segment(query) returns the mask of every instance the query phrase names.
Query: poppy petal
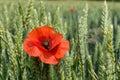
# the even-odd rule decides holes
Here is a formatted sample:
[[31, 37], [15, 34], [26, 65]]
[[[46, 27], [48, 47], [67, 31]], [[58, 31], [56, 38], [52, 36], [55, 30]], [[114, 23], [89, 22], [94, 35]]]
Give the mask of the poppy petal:
[[41, 26], [39, 30], [40, 34], [38, 35], [40, 35], [47, 38], [47, 39], [54, 34], [55, 34], [55, 33], [54, 29], [48, 26], [42, 26], [42, 28]]
[[28, 38], [37, 39], [39, 39], [40, 35], [37, 34], [40, 34], [39, 29], [40, 28], [37, 28], [33, 30], [29, 33]]
[[59, 44], [60, 44], [60, 43], [62, 40], [62, 34], [55, 34], [53, 38], [52, 39], [54, 40], [51, 40], [51, 46], [50, 50], [52, 50], [54, 48]]
[[66, 40], [62, 40], [62, 42], [61, 42], [55, 55], [56, 58], [59, 59], [64, 57], [66, 53], [69, 49], [69, 42]]
[[49, 64], [54, 64], [54, 65], [58, 63], [58, 61], [55, 56], [51, 54], [49, 52], [45, 53], [44, 53], [38, 57], [40, 58], [42, 62]]
[[[44, 26], [40, 27], [40, 29], [43, 33], [44, 34], [46, 35], [46, 31], [48, 33], [53, 33], [51, 34], [55, 33], [54, 29], [52, 27], [45, 25], [47, 26]], [[48, 34], [47, 33], [47, 35], [48, 35]]]
[[35, 56], [36, 57], [40, 55], [41, 54], [43, 53], [38, 49], [38, 48], [32, 41], [27, 38], [28, 39], [25, 39], [23, 46], [25, 51], [31, 56]]
[[43, 38], [47, 38], [51, 35], [55, 33], [54, 29], [48, 26], [41, 26], [40, 28], [36, 28], [29, 33], [28, 37], [30, 38], [39, 39], [40, 37]]

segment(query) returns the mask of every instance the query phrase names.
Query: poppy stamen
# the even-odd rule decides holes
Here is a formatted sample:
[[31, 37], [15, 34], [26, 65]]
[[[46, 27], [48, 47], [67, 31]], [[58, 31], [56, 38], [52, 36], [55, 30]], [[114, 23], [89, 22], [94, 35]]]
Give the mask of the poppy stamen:
[[45, 49], [49, 49], [49, 45], [50, 45], [49, 41], [44, 41], [43, 40], [42, 45]]

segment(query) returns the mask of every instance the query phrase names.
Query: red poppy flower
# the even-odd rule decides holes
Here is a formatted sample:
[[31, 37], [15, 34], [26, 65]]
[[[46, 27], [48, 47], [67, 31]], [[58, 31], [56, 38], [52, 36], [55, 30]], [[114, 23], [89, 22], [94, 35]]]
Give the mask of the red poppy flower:
[[74, 9], [73, 8], [69, 8], [69, 12], [72, 12], [70, 13], [74, 12]]
[[39, 28], [37, 28], [33, 30], [29, 33], [27, 38], [24, 41], [24, 45], [23, 43], [24, 49], [27, 53], [28, 55], [36, 57], [39, 57], [42, 62], [49, 64], [57, 64], [59, 59], [64, 58], [64, 57], [66, 53], [69, 49], [69, 44], [68, 40], [63, 40], [62, 38], [62, 34], [59, 34], [54, 31], [54, 29], [48, 26], [43, 26]]

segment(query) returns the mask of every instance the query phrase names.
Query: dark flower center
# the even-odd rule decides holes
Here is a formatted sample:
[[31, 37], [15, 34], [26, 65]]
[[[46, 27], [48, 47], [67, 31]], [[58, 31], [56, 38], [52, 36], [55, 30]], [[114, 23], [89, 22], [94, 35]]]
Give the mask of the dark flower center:
[[45, 49], [49, 50], [49, 48], [50, 42], [48, 41], [44, 41], [43, 40], [42, 45]]

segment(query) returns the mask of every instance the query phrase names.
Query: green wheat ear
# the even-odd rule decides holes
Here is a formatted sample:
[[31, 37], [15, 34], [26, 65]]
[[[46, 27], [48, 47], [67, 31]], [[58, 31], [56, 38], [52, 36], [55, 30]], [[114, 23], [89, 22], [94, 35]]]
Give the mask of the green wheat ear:
[[6, 49], [6, 45], [7, 41], [5, 39], [5, 35], [4, 31], [5, 31], [4, 27], [1, 21], [0, 22], [0, 48], [1, 52], [0, 57], [1, 61], [0, 62], [0, 69], [1, 67], [0, 72], [1, 78], [0, 79], [3, 80], [9, 78], [5, 76], [7, 75], [7, 74], [6, 69], [7, 71], [6, 59], [6, 55], [4, 54], [6, 50], [4, 49]]
[[78, 43], [79, 45], [77, 51], [78, 56], [78, 60], [76, 61], [79, 61], [79, 70], [80, 70], [79, 74], [79, 78], [84, 80], [85, 78], [86, 80], [85, 74], [86, 76], [86, 71], [87, 67], [85, 65], [86, 63], [85, 62], [86, 60], [84, 59], [88, 56], [85, 55], [88, 55], [87, 49], [88, 51], [87, 42], [87, 36], [88, 32], [87, 34], [88, 30], [87, 25], [88, 9], [88, 5], [86, 4], [85, 8], [83, 10], [83, 15], [80, 17], [78, 17]]
[[[108, 10], [107, 5], [105, 0], [104, 6], [102, 12], [102, 22], [101, 26], [103, 34], [104, 41], [103, 39], [104, 44], [106, 41], [105, 39], [107, 39], [106, 36], [107, 38], [107, 33], [108, 29], [107, 31], [108, 24], [107, 26], [108, 14]], [[104, 62], [106, 61], [104, 55], [105, 55], [107, 54], [103, 51], [106, 51], [102, 49], [104, 49], [99, 43], [100, 48], [99, 46], [100, 51], [99, 49], [100, 52], [99, 55], [100, 56], [99, 59], [99, 72], [98, 70], [99, 79], [103, 79], [101, 78], [106, 77], [105, 74], [105, 70], [106, 72], [105, 67], [105, 63]], [[105, 46], [106, 46], [106, 44], [102, 45]]]
[[40, 25], [43, 26], [41, 25], [46, 25], [47, 23], [47, 19], [46, 13], [45, 9], [46, 11], [45, 4], [42, 0], [40, 3]]
[[65, 61], [65, 80], [72, 80], [72, 71], [71, 67], [72, 63], [72, 58], [70, 56], [66, 56]]
[[61, 30], [61, 26], [62, 20], [60, 14], [60, 7], [57, 7], [54, 17], [53, 26], [57, 32], [61, 32], [61, 31], [60, 28]]
[[33, 19], [32, 20], [34, 24], [34, 27], [39, 27], [40, 26], [39, 23], [38, 14], [36, 9], [34, 9], [32, 13], [33, 13]]
[[115, 55], [113, 45], [113, 26], [111, 24], [108, 29], [108, 37], [107, 46], [110, 59], [109, 65], [111, 73], [110, 71], [109, 75], [110, 74], [108, 79], [116, 80], [115, 79], [115, 63], [116, 65], [115, 60]]
[[[114, 50], [113, 47], [113, 26], [109, 23], [111, 23], [110, 20], [111, 19], [107, 16], [109, 16], [108, 9], [106, 1], [104, 3], [104, 7], [102, 13], [103, 11], [102, 20], [102, 26], [101, 26], [103, 34], [103, 37], [102, 50], [104, 56], [100, 56], [103, 57], [104, 57], [102, 62], [106, 62], [105, 63], [100, 65], [101, 67], [101, 65], [105, 67], [104, 68], [102, 72], [101, 73], [99, 72], [101, 75], [103, 72], [105, 79], [107, 79], [114, 80], [115, 78], [115, 73], [114, 75], [115, 69], [115, 58], [113, 50]], [[104, 76], [100, 76], [101, 78]]]
[[[28, 27], [29, 25], [30, 20], [31, 16], [31, 12], [33, 9], [33, 0], [30, 0], [28, 5], [27, 12], [26, 13], [24, 21], [23, 19], [23, 24], [24, 28]], [[22, 14], [22, 10], [20, 10], [21, 12], [21, 16]], [[20, 9], [21, 9], [21, 8], [20, 7]]]
[[48, 17], [47, 21], [48, 23], [47, 24], [51, 26], [52, 26], [52, 19], [51, 14], [52, 13], [48, 12]]
[[[6, 31], [7, 34], [6, 35], [7, 41], [8, 39], [8, 44], [10, 45], [8, 50], [8, 54], [10, 59], [10, 63], [11, 65], [8, 70], [9, 70], [10, 76], [11, 74], [11, 79], [13, 79], [14, 80], [17, 75], [16, 71], [17, 73], [16, 68], [17, 70], [17, 59], [16, 61], [17, 58], [14, 50], [15, 48], [12, 38], [12, 34], [8, 31]], [[13, 75], [15, 76], [12, 76]]]

